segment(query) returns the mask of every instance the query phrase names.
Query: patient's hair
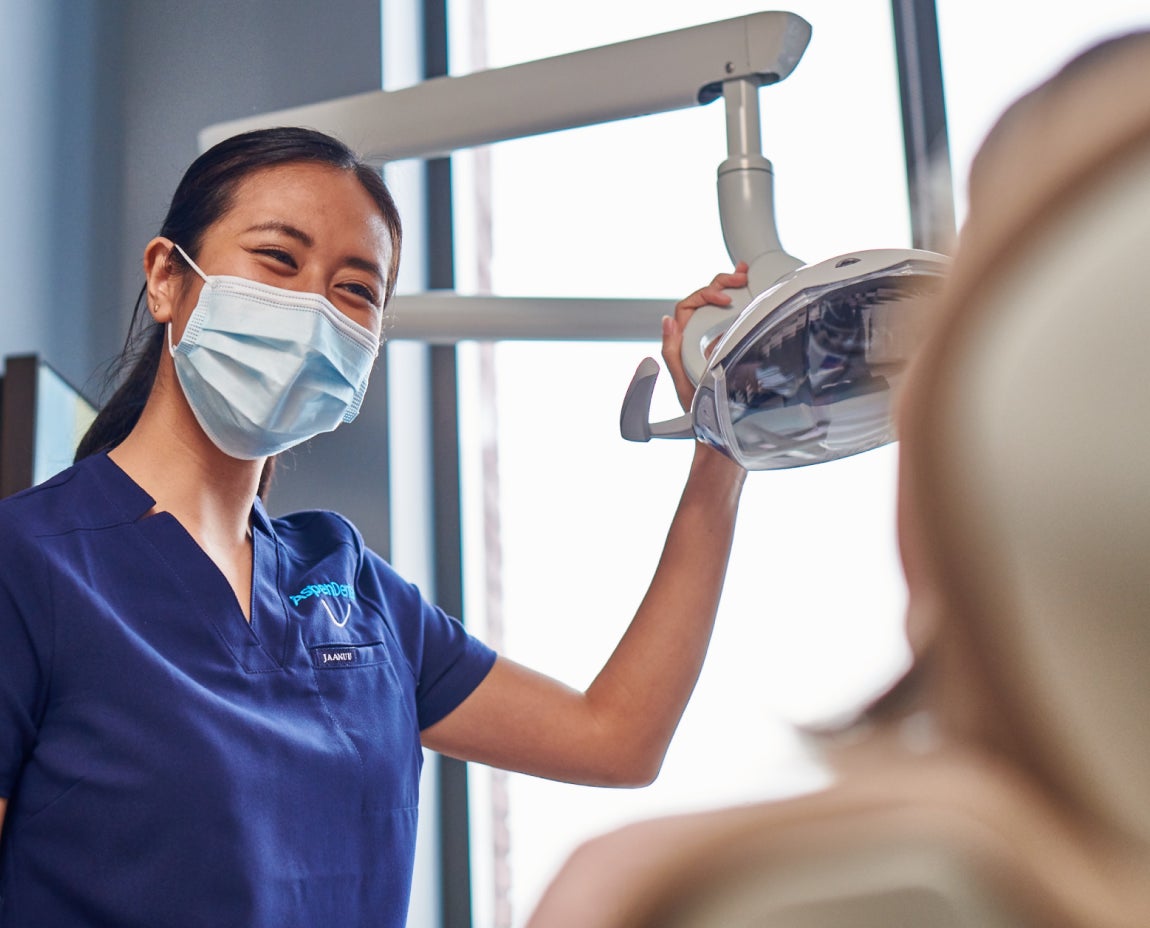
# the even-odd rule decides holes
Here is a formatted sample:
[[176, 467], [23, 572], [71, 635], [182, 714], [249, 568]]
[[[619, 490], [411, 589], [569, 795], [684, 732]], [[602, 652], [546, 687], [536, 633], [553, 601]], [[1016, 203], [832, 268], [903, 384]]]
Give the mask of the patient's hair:
[[1008, 144], [1012, 132], [1035, 107], [1060, 92], [1098, 66], [1126, 54], [1150, 54], [1150, 28], [1119, 34], [1097, 42], [1072, 57], [1044, 81], [1006, 108], [988, 132], [973, 159], [969, 174], [972, 186], [982, 172], [984, 163], [997, 157], [998, 149]]

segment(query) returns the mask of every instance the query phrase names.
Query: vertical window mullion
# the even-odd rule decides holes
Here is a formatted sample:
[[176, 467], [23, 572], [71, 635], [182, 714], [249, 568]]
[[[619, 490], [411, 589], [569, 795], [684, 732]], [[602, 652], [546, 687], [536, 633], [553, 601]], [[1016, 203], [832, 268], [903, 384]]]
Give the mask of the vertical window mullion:
[[936, 5], [934, 0], [892, 0], [894, 39], [898, 68], [913, 246], [934, 251], [948, 251], [955, 232], [954, 199]]
[[[463, 595], [462, 533], [458, 411], [458, 372], [455, 346], [431, 347], [431, 384], [435, 579], [437, 601], [442, 608], [465, 622]], [[471, 923], [470, 849], [467, 768], [463, 761], [440, 757], [438, 785], [442, 923], [445, 928], [469, 928]], [[426, 161], [426, 244], [427, 284], [429, 289], [454, 289], [454, 237], [453, 233], [451, 165], [449, 157]], [[447, 0], [423, 0], [424, 79], [430, 79], [448, 74]]]

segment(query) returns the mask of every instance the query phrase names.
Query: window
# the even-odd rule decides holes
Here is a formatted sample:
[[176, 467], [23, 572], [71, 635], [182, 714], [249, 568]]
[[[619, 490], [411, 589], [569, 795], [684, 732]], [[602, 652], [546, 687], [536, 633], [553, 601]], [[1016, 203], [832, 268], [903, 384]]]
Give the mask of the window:
[[1100, 39], [1150, 25], [1150, 15], [1144, 0], [1104, 0], [1059, 10], [1016, 0], [936, 0], [956, 194], [956, 216], [965, 216], [967, 175], [971, 161], [987, 132], [1010, 103], [1047, 77], [1072, 56]]
[[[550, 875], [579, 840], [630, 819], [810, 789], [823, 777], [791, 725], [851, 709], [898, 674], [906, 658], [901, 626], [904, 595], [894, 542], [894, 448], [814, 468], [750, 476], [719, 621], [706, 667], [657, 783], [641, 791], [594, 790], [475, 769], [472, 778], [474, 921], [479, 927], [521, 924]], [[609, 654], [646, 589], [680, 491], [691, 449], [684, 443], [625, 444], [618, 436], [618, 409], [634, 367], [657, 343], [514, 343], [461, 347], [464, 446], [469, 622], [510, 656], [577, 686], [585, 686]], [[719, 230], [713, 179], [725, 152], [722, 108], [714, 106], [511, 142], [455, 157], [458, 289], [504, 295], [666, 297], [669, 305], [730, 265]], [[831, 5], [810, 1], [786, 5], [813, 23], [814, 37], [802, 63], [785, 82], [761, 91], [764, 154], [774, 162], [777, 223], [786, 249], [809, 262], [865, 247], [908, 247], [910, 238], [890, 10], [883, 0]], [[762, 5], [728, 0], [707, 5], [659, 0], [622, 4], [593, 0], [576, 5], [539, 5], [520, 0], [457, 1], [451, 10], [454, 72], [495, 67], [754, 12]], [[673, 398], [664, 382], [661, 413], [673, 414]]]

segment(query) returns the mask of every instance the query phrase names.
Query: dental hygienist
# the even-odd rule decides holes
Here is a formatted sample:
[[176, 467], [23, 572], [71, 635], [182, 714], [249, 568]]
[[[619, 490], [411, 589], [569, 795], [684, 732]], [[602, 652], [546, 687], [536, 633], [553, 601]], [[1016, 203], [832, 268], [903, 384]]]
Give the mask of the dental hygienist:
[[[194, 161], [175, 194], [160, 234], [144, 249], [145, 278], [119, 387], [86, 436], [72, 468], [0, 506], [0, 927], [401, 926], [405, 921], [412, 870], [421, 747], [526, 773], [586, 784], [634, 786], [654, 779], [699, 672], [715, 618], [744, 472], [720, 454], [699, 444], [653, 581], [621, 642], [586, 692], [579, 692], [495, 654], [393, 572], [342, 516], [316, 510], [271, 520], [261, 502], [274, 455], [354, 417], [366, 389], [398, 263], [401, 224], [382, 180], [339, 142], [310, 130], [282, 128], [234, 136]], [[663, 327], [663, 353], [683, 400], [692, 393], [678, 360], [682, 327], [693, 310], [746, 283], [741, 267], [680, 302]], [[358, 479], [379, 480], [369, 461]]]

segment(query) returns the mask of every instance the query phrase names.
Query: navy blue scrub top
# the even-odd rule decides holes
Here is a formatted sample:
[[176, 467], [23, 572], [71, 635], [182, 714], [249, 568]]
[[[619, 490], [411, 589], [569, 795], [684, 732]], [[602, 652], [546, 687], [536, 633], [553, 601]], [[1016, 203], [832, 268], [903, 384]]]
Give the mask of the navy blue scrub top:
[[410, 889], [421, 761], [419, 732], [453, 710], [487, 675], [495, 655], [396, 574], [340, 515], [311, 511], [272, 521], [257, 501], [252, 522], [254, 561], [251, 625], [245, 619], [225, 578], [173, 516], [147, 515], [154, 501], [106, 456], [98, 454], [25, 493], [0, 501], [0, 795], [10, 798], [0, 843], [0, 927], [44, 926], [341, 928], [404, 925]]

